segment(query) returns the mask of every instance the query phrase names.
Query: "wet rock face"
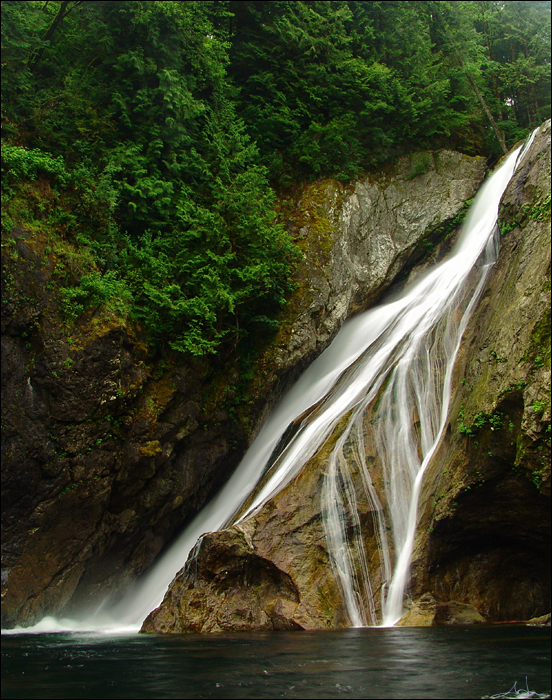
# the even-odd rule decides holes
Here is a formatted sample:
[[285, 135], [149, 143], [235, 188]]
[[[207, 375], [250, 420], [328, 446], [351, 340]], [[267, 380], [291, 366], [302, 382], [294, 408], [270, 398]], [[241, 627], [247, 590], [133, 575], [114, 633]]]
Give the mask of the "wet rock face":
[[[121, 592], [150, 564], [175, 531], [201, 508], [209, 496], [228, 477], [262, 424], [263, 418], [297, 374], [327, 346], [349, 314], [376, 300], [399, 273], [418, 259], [475, 193], [485, 173], [484, 160], [446, 151], [403, 158], [384, 175], [369, 177], [348, 188], [331, 181], [308, 186], [293, 204], [288, 223], [307, 255], [297, 271], [298, 290], [282, 314], [280, 332], [258, 358], [247, 385], [237, 361], [224, 367], [205, 360], [175, 363], [166, 372], [156, 367], [138, 330], [99, 308], [70, 326], [59, 312], [55, 263], [42, 232], [13, 229], [5, 260], [2, 296], [2, 411], [3, 423], [2, 626], [31, 625], [45, 615], [69, 614], [82, 606], [95, 605], [107, 594]], [[322, 582], [319, 607], [326, 608], [330, 626], [344, 624], [335, 592], [323, 574], [317, 574]], [[308, 612], [296, 624], [312, 627]], [[328, 564], [320, 544], [320, 567]], [[316, 540], [322, 535], [318, 524], [312, 536]], [[239, 384], [243, 400], [240, 405], [236, 388]], [[237, 417], [230, 409], [237, 403]]]
[[116, 588], [123, 588], [151, 562], [176, 527], [199, 508], [236, 463], [237, 455], [228, 455], [230, 439], [237, 446], [246, 444], [243, 432], [219, 406], [205, 406], [213, 375], [206, 363], [176, 367], [157, 380], [142, 341], [119, 320], [100, 313], [83, 319], [78, 327], [69, 327], [60, 315], [52, 290], [53, 266], [40, 236], [20, 229], [12, 232], [15, 242], [2, 292], [2, 627], [34, 623], [46, 614], [69, 613], [72, 605], [96, 601]]
[[290, 576], [279, 569], [270, 561], [260, 556], [239, 530], [231, 529], [217, 536], [208, 534], [199, 541], [186, 566], [177, 576], [163, 605], [151, 613], [143, 624], [141, 632], [161, 632], [165, 633], [238, 631], [245, 630], [277, 630], [302, 629], [293, 619], [293, 613], [298, 606], [299, 594]]
[[402, 158], [384, 174], [369, 176], [347, 187], [331, 180], [307, 186], [293, 206], [289, 220], [299, 246], [306, 256], [297, 273], [298, 289], [285, 312], [281, 330], [261, 362], [267, 362], [277, 374], [291, 370], [295, 372], [309, 364], [334, 337], [347, 317], [374, 304], [405, 268], [412, 267], [445, 232], [446, 224], [453, 221], [476, 192], [486, 172], [485, 160], [479, 157], [473, 158], [452, 151], [442, 150], [437, 152], [416, 154]]
[[[169, 589], [160, 607], [151, 613], [145, 621], [142, 632], [180, 632], [257, 629], [311, 629], [345, 627], [350, 626], [331, 567], [322, 522], [322, 508], [319, 496], [324, 460], [326, 455], [322, 454], [258, 512], [251, 515], [233, 527], [205, 536]], [[272, 583], [260, 589], [246, 573], [247, 567], [269, 577]], [[250, 614], [246, 614], [247, 604], [251, 604]]]
[[440, 600], [454, 600], [473, 605], [489, 620], [522, 620], [550, 612], [550, 122], [546, 122], [536, 138], [525, 164], [511, 181], [503, 197], [499, 222], [503, 233], [500, 257], [492, 272], [486, 293], [467, 331], [455, 370], [455, 391], [449, 426], [440, 450], [425, 475], [412, 570], [412, 598], [417, 598], [427, 591]]
[[464, 624], [480, 624], [486, 622], [485, 618], [478, 612], [474, 606], [456, 601], [448, 601], [446, 602], [438, 601], [429, 593], [427, 593], [412, 604], [410, 610], [401, 618], [397, 624], [399, 626], [434, 626]]
[[527, 623], [528, 626], [536, 626], [538, 627], [551, 626], [551, 617], [552, 617], [550, 613], [528, 620]]

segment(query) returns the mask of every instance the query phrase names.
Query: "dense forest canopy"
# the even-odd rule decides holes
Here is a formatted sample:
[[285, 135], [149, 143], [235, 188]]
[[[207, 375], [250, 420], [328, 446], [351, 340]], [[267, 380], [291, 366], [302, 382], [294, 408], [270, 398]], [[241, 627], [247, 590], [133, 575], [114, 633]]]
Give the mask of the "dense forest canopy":
[[275, 328], [274, 316], [292, 290], [289, 278], [298, 253], [275, 212], [275, 193], [301, 181], [330, 176], [346, 181], [399, 153], [422, 148], [452, 147], [470, 153], [496, 157], [550, 115], [550, 2], [355, 1], [145, 0], [109, 1], [81, 0], [59, 1], [2, 1], [2, 228], [8, 238], [15, 223], [56, 232], [62, 303], [68, 316], [76, 319], [87, 308], [105, 305], [114, 313], [136, 319], [156, 346], [199, 355], [233, 347], [247, 336], [264, 336]]

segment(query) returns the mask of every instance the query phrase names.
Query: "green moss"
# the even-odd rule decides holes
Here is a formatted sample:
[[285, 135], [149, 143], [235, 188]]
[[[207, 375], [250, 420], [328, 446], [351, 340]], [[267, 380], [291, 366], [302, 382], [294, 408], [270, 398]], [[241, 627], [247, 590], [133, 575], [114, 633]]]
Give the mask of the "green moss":
[[322, 588], [318, 584], [317, 591], [319, 599], [326, 614], [330, 619], [333, 619], [335, 612], [335, 601], [333, 604], [329, 601]]
[[528, 220], [546, 221], [550, 221], [551, 217], [551, 195], [549, 194], [545, 199], [539, 202], [538, 200], [534, 201], [531, 205], [525, 205], [524, 210]]
[[294, 212], [288, 214], [288, 219], [297, 231], [301, 230], [306, 234], [296, 240], [299, 250], [319, 258], [314, 263], [318, 265], [328, 265], [331, 251], [337, 231], [335, 223], [331, 218], [330, 207], [340, 210], [346, 191], [343, 185], [333, 180], [327, 180], [309, 186], [302, 192], [299, 205]]
[[431, 155], [427, 153], [411, 154], [411, 171], [406, 175], [406, 179], [410, 180], [420, 175], [425, 174], [431, 170], [433, 165]]
[[490, 413], [480, 412], [476, 414], [471, 422], [465, 420], [464, 407], [462, 406], [457, 418], [458, 422], [458, 430], [461, 434], [465, 434], [469, 437], [474, 437], [483, 427], [488, 426], [491, 431], [497, 431], [503, 428], [507, 416], [503, 412], [497, 411]]
[[73, 483], [64, 488], [63, 490], [58, 493], [57, 497], [58, 499], [65, 495], [76, 488], [82, 483], [83, 483], [83, 479]]
[[531, 404], [534, 412], [537, 415], [542, 415], [549, 406], [549, 402], [544, 401], [540, 401], [535, 399]]
[[503, 389], [497, 394], [497, 398], [501, 398], [506, 394], [524, 390], [527, 385], [527, 381], [522, 380], [516, 383], [508, 385], [507, 387]]
[[550, 369], [551, 363], [551, 339], [550, 316], [550, 309], [547, 309], [541, 318], [536, 324], [531, 335], [531, 342], [529, 347], [521, 359], [524, 362], [531, 362], [533, 366], [533, 373], [542, 367]]
[[550, 221], [551, 215], [551, 198], [550, 193], [542, 200], [537, 193], [532, 202], [522, 206], [513, 211], [511, 206], [503, 209], [499, 220], [499, 227], [502, 236], [506, 235], [515, 228], [527, 225], [528, 221]]
[[140, 453], [145, 456], [150, 457], [154, 456], [162, 452], [162, 449], [158, 440], [153, 440], [155, 441], [150, 441], [146, 443], [146, 445], [140, 448]]
[[507, 358], [503, 357], [499, 357], [495, 351], [491, 351], [490, 354], [496, 364], [499, 364], [507, 362]]

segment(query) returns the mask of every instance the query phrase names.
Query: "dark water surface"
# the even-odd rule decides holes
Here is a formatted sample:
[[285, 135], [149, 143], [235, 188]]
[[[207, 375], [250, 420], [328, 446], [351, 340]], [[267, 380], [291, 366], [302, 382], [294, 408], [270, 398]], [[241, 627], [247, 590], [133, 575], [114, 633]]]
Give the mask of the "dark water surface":
[[530, 689], [544, 692], [550, 690], [550, 630], [517, 626], [483, 627], [358, 629], [323, 632], [293, 632], [166, 636], [138, 635], [117, 637], [83, 633], [61, 634], [6, 635], [2, 637], [2, 698], [393, 698], [479, 698], [484, 695], [507, 691], [516, 682], [525, 688], [525, 676]]

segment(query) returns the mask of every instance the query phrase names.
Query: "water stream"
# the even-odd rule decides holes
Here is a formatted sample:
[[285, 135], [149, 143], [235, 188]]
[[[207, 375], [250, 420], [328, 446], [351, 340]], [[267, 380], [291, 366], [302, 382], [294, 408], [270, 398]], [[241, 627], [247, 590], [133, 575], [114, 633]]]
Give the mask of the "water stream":
[[[534, 136], [508, 156], [480, 188], [451, 253], [444, 261], [422, 274], [398, 296], [349, 320], [326, 351], [307, 369], [275, 409], [229, 481], [144, 577], [111, 609], [108, 600], [86, 621], [45, 619], [31, 630], [70, 629], [137, 630], [150, 611], [159, 605], [173, 577], [180, 570], [201, 535], [247, 517], [288, 484], [339, 425], [341, 430], [327, 466], [322, 497], [325, 529], [331, 561], [352, 626], [392, 625], [401, 617], [416, 526], [417, 507], [423, 475], [446, 427], [453, 367], [468, 320], [478, 301], [498, 252], [498, 207], [503, 193]], [[356, 504], [359, 497], [352, 478], [352, 468], [360, 471], [364, 494], [375, 514], [376, 537], [380, 554], [380, 580], [387, 583], [374, 596]], [[371, 481], [364, 445], [364, 416], [378, 401], [376, 443], [383, 466], [385, 493], [378, 494]], [[257, 488], [271, 455], [288, 425], [312, 407], [308, 415]]]

